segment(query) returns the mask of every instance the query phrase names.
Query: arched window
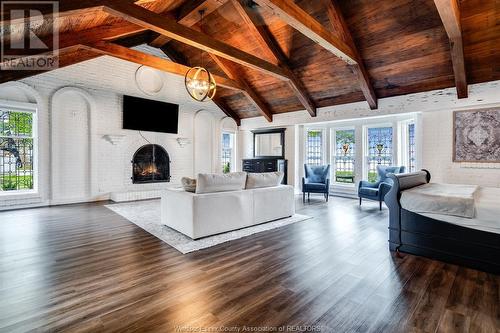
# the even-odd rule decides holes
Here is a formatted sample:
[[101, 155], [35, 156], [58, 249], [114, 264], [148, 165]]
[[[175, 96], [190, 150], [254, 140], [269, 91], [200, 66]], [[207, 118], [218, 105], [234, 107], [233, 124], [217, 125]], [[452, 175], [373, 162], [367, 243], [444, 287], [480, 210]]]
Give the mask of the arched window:
[[20, 108], [0, 105], [0, 193], [13, 193], [17, 191], [32, 191], [36, 189], [35, 179], [36, 143], [36, 109]]

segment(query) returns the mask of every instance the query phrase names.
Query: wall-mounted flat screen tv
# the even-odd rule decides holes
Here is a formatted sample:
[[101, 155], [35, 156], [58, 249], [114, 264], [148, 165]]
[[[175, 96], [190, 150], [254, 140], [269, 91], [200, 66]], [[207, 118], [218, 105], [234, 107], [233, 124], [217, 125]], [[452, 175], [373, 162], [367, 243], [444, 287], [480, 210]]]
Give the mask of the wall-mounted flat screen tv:
[[178, 121], [179, 105], [175, 104], [140, 98], [124, 95], [123, 98], [123, 129], [168, 133], [178, 134]]

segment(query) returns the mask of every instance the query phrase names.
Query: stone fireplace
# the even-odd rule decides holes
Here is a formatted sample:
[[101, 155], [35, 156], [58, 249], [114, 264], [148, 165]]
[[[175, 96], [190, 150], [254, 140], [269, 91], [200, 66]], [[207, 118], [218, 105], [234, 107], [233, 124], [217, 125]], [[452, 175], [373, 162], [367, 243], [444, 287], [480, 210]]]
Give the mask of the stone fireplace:
[[133, 169], [132, 182], [135, 184], [154, 183], [165, 182], [170, 182], [170, 159], [168, 154], [164, 148], [155, 144], [149, 144], [144, 146], [143, 146], [135, 152], [132, 162], [132, 171]]

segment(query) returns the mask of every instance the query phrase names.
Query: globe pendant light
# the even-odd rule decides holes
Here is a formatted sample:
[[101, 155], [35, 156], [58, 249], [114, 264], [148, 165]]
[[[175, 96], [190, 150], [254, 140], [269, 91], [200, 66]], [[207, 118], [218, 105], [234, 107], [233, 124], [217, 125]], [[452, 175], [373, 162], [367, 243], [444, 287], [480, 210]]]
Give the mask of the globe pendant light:
[[[185, 86], [187, 91], [192, 98], [200, 102], [207, 101], [211, 100], [215, 95], [216, 91], [216, 83], [214, 78], [211, 74], [203, 65], [203, 52], [201, 52], [201, 60], [202, 66], [198, 66], [190, 68], [187, 72], [185, 76]], [[200, 11], [201, 19], [201, 31], [203, 31], [203, 17], [204, 11], [202, 10]]]

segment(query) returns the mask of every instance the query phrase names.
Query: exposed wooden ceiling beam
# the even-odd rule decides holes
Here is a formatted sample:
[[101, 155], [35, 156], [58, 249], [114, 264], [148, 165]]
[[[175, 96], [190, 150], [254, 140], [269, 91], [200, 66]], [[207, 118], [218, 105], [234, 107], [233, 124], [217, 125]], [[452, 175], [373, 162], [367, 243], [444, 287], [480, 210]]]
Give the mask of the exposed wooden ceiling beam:
[[[126, 22], [122, 22], [110, 25], [103, 25], [88, 29], [79, 31], [77, 40], [74, 32], [66, 32], [59, 35], [59, 49], [64, 49], [75, 45], [93, 43], [101, 40], [105, 40], [109, 41], [118, 39], [122, 36], [129, 36], [147, 31], [148, 30], [134, 24]], [[30, 51], [30, 55], [44, 54], [43, 50], [36, 49], [26, 50], [22, 50], [22, 56], [28, 55], [26, 51]], [[48, 36], [41, 39], [43, 43], [49, 43], [52, 37], [53, 36]], [[6, 48], [10, 48], [9, 44], [7, 43]]]
[[[70, 47], [59, 50], [58, 59], [58, 68], [61, 68], [79, 63], [88, 60], [101, 56], [94, 52], [86, 50], [79, 45], [75, 45]], [[19, 80], [33, 76], [42, 74], [48, 71], [43, 71], [35, 70], [37, 71], [21, 70], [0, 70], [0, 83]]]
[[253, 0], [261, 6], [270, 10], [282, 20], [310, 39], [314, 41], [346, 62], [352, 65], [358, 63], [354, 51], [343, 41], [332, 34], [326, 29], [316, 20], [292, 1], [290, 0]]
[[464, 55], [462, 33], [460, 18], [460, 13], [458, 0], [433, 0], [436, 6], [450, 41], [451, 58], [453, 67], [458, 98], [468, 98], [468, 88], [466, 74]]
[[[83, 50], [91, 51], [97, 55], [106, 55], [153, 68], [176, 75], [184, 76], [189, 69], [187, 66], [142, 52], [135, 50], [116, 44], [104, 41], [99, 41], [91, 43], [72, 45], [58, 50], [60, 58], [68, 54]], [[246, 87], [240, 84], [238, 81], [215, 75], [213, 76], [219, 86], [229, 89], [244, 92]], [[0, 63], [0, 68], [7, 69], [5, 63]], [[66, 65], [71, 64], [70, 62], [65, 62]], [[18, 61], [20, 61], [24, 58], [19, 58]], [[42, 54], [36, 55], [41, 57]], [[42, 73], [40, 70], [38, 73]]]
[[227, 104], [222, 98], [218, 97], [214, 97], [212, 100], [220, 110], [222, 110], [225, 115], [233, 119], [236, 122], [237, 126], [241, 126], [241, 119]]
[[[103, 55], [107, 55], [124, 60], [143, 65], [176, 75], [184, 76], [189, 69], [187, 66], [155, 56], [116, 44], [104, 41], [94, 43], [82, 46], [87, 49]], [[237, 81], [214, 75], [214, 78], [219, 86], [233, 90], [244, 91], [245, 87], [241, 85]]]
[[353, 72], [356, 76], [363, 94], [371, 109], [377, 109], [378, 101], [367, 71], [361, 56], [355, 44], [346, 22], [336, 1], [337, 0], [323, 0], [323, 2], [326, 6], [329, 19], [333, 27], [333, 30], [337, 32], [342, 40], [353, 50], [357, 63], [350, 65]]
[[262, 49], [272, 58], [274, 58], [287, 73], [289, 79], [288, 84], [306, 110], [314, 117], [316, 116], [316, 107], [313, 102], [302, 83], [293, 72], [290, 66], [288, 59], [278, 44], [265, 25], [262, 19], [255, 10], [249, 8], [243, 0], [231, 0], [233, 5], [250, 30], [252, 34], [261, 45]]
[[[83, 15], [101, 11], [103, 5], [101, 0], [82, 0], [78, 1], [68, 0], [60, 0], [58, 3], [58, 8], [56, 12], [48, 6], [40, 6], [39, 11], [34, 13], [35, 15], [31, 18], [37, 18], [50, 19], [56, 16], [60, 18], [73, 15]], [[20, 24], [24, 24], [27, 17], [11, 19], [10, 15], [10, 11], [6, 10], [2, 14], [0, 23], [5, 25], [6, 24], [15, 25]], [[19, 1], [15, 5], [16, 8], [35, 9], [37, 8], [36, 2], [27, 2], [27, 5], [21, 6]], [[38, 16], [42, 13], [43, 17]]]
[[[240, 74], [235, 66], [232, 62], [225, 59], [219, 57], [211, 53], [208, 54], [211, 58], [229, 78], [239, 83], [243, 88], [242, 92], [256, 108], [267, 121], [272, 122], [273, 118], [273, 114], [271, 110], [261, 97]], [[184, 57], [178, 54], [174, 54], [174, 59], [185, 59]], [[173, 49], [167, 47], [168, 51], [169, 50], [173, 51]], [[198, 30], [197, 26], [195, 29]]]
[[207, 35], [179, 24], [173, 20], [160, 15], [139, 6], [132, 4], [117, 2], [107, 2], [103, 10], [107, 13], [124, 19], [130, 22], [151, 30], [186, 44], [227, 59], [271, 75], [281, 80], [288, 80], [287, 74], [282, 68], [236, 48], [232, 46], [217, 40]]
[[[185, 2], [177, 11], [176, 17], [173, 17], [178, 23], [188, 27], [190, 27], [194, 25], [200, 21], [200, 16], [199, 11], [202, 10], [204, 11], [204, 15], [206, 16], [216, 10], [228, 0], [191, 0]], [[160, 48], [169, 42], [172, 39], [163, 35], [158, 35], [149, 45]]]
[[212, 54], [209, 54], [214, 61], [230, 79], [237, 81], [243, 88], [244, 86], [243, 92], [250, 101], [265, 118], [270, 122], [272, 122], [273, 118], [272, 112], [267, 105], [262, 99], [248, 83], [238, 72], [232, 63], [224, 59]]
[[[172, 48], [165, 44], [161, 49], [171, 60], [175, 62], [183, 65], [188, 67], [192, 67], [192, 65], [186, 57], [182, 53], [178, 52]], [[212, 100], [227, 116], [233, 118], [238, 126], [242, 125], [241, 124], [241, 120], [239, 116], [229, 107], [225, 101], [216, 94]]]
[[[78, 15], [86, 15], [101, 12], [103, 8], [103, 0], [59, 0], [57, 3], [58, 6], [55, 12], [53, 7], [49, 7], [50, 3], [42, 4], [39, 9], [39, 12], [34, 12], [33, 18], [38, 17], [40, 13], [43, 15], [43, 19], [50, 19], [54, 17], [62, 18], [64, 17]], [[0, 23], [13, 25], [20, 24], [24, 24], [27, 17], [11, 19], [9, 11], [5, 11], [0, 19]], [[19, 1], [13, 5], [17, 8], [25, 8], [26, 10], [33, 9], [37, 9], [36, 1], [33, 2], [27, 1], [25, 6]], [[119, 0], [130, 3], [134, 3], [138, 5], [157, 1], [155, 0]]]

